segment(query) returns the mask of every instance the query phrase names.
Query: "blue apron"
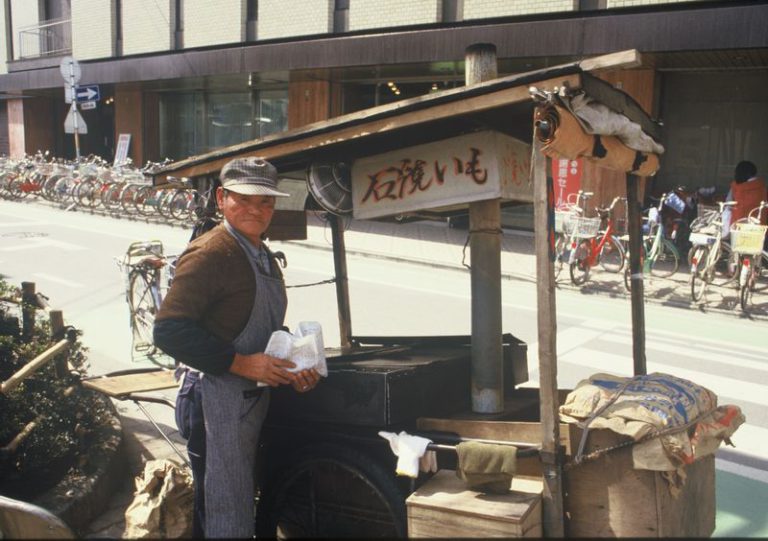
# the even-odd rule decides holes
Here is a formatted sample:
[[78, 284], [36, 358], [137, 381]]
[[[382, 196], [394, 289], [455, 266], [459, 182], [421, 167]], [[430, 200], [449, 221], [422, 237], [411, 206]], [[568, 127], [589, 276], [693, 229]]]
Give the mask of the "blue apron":
[[[205, 496], [205, 534], [207, 538], [251, 538], [254, 534], [254, 492], [253, 475], [260, 432], [269, 402], [269, 387], [257, 387], [256, 382], [231, 374], [217, 375], [201, 374], [201, 391], [205, 421], [206, 447], [204, 492]], [[287, 298], [283, 280], [262, 273], [249, 255], [256, 282], [256, 291], [252, 309], [247, 325], [233, 343], [237, 353], [250, 354], [264, 351], [271, 334], [282, 327], [287, 307]], [[249, 246], [230, 230], [245, 252], [249, 254]]]

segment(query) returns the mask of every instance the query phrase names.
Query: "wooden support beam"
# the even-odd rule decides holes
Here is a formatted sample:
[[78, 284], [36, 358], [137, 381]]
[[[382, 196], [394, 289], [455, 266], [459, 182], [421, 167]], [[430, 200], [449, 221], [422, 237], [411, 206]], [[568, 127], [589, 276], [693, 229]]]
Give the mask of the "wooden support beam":
[[629, 238], [629, 260], [631, 291], [631, 304], [633, 351], [633, 375], [643, 375], [647, 374], [645, 350], [644, 288], [643, 275], [642, 222], [642, 210], [637, 194], [637, 177], [628, 172], [626, 178], [628, 221], [627, 225]]
[[557, 354], [556, 343], [557, 327], [553, 259], [554, 249], [551, 237], [554, 233], [554, 198], [552, 180], [547, 173], [547, 160], [541, 151], [541, 144], [537, 137], [533, 137], [532, 156], [534, 191], [534, 223], [537, 283], [537, 311], [541, 430], [542, 434], [541, 456], [544, 481], [543, 504], [543, 532], [545, 537], [564, 537], [563, 481], [562, 476], [562, 455], [560, 450], [559, 400], [557, 378]]
[[342, 348], [346, 349], [351, 347], [351, 338], [352, 334], [351, 325], [351, 315], [346, 257], [346, 251], [345, 247], [343, 225], [339, 216], [328, 213], [328, 219], [331, 231], [335, 273], [336, 281], [336, 289], [340, 336], [340, 344]]
[[[504, 411], [504, 391], [501, 292], [501, 210], [499, 198], [469, 203], [471, 270], [471, 312], [472, 328], [471, 355], [472, 411], [479, 413], [498, 413]], [[497, 77], [496, 47], [491, 44], [476, 44], [467, 48], [465, 56], [465, 80], [467, 85], [480, 83]]]

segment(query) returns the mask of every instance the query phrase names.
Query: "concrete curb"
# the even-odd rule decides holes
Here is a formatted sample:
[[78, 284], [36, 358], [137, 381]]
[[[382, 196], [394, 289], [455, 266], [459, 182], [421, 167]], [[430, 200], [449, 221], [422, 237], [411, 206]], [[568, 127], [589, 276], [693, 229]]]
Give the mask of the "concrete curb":
[[109, 398], [95, 391], [83, 389], [83, 392], [92, 394], [105, 405], [109, 414], [109, 420], [94, 432], [94, 441], [89, 442], [87, 453], [84, 458], [84, 464], [81, 468], [85, 475], [73, 479], [67, 476], [57, 485], [38, 498], [34, 503], [48, 510], [63, 520], [72, 530], [79, 532], [86, 528], [93, 519], [101, 514], [106, 508], [112, 495], [122, 481], [127, 471], [122, 466], [125, 460], [122, 430], [122, 426], [118, 412]]

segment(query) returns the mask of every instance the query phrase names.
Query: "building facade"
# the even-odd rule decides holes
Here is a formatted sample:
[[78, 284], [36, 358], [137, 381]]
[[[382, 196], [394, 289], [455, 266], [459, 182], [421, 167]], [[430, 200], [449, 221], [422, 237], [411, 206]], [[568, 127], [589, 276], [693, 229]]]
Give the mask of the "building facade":
[[[99, 85], [100, 99], [92, 109], [81, 111], [89, 133], [80, 136], [80, 154], [98, 154], [111, 161], [119, 134], [131, 134], [130, 155], [137, 165], [167, 157], [175, 160], [340, 115], [464, 84], [464, 51], [474, 43], [494, 43], [501, 76], [627, 49], [638, 49], [644, 62], [634, 69], [600, 75], [632, 96], [654, 117], [663, 122], [665, 154], [651, 190], [658, 192], [677, 186], [726, 185], [738, 160], [751, 159], [765, 175], [768, 168], [768, 6], [765, 2], [660, 0], [3, 0], [0, 16], [0, 153], [17, 156], [45, 149], [58, 156], [74, 157], [74, 138], [62, 128], [68, 112], [60, 63], [69, 55], [78, 61], [82, 75], [78, 85]], [[586, 167], [585, 183], [606, 173]]]

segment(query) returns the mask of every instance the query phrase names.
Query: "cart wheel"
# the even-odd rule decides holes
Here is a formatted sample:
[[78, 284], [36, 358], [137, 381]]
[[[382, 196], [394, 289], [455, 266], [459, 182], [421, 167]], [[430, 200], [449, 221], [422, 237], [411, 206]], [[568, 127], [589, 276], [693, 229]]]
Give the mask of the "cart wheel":
[[367, 538], [378, 537], [405, 537], [407, 531], [404, 497], [397, 488], [393, 472], [388, 472], [374, 459], [350, 448], [331, 444], [318, 444], [303, 449], [293, 459], [286, 462], [287, 468], [262, 494], [259, 499], [256, 522], [257, 538], [324, 537], [328, 538], [349, 537]]

